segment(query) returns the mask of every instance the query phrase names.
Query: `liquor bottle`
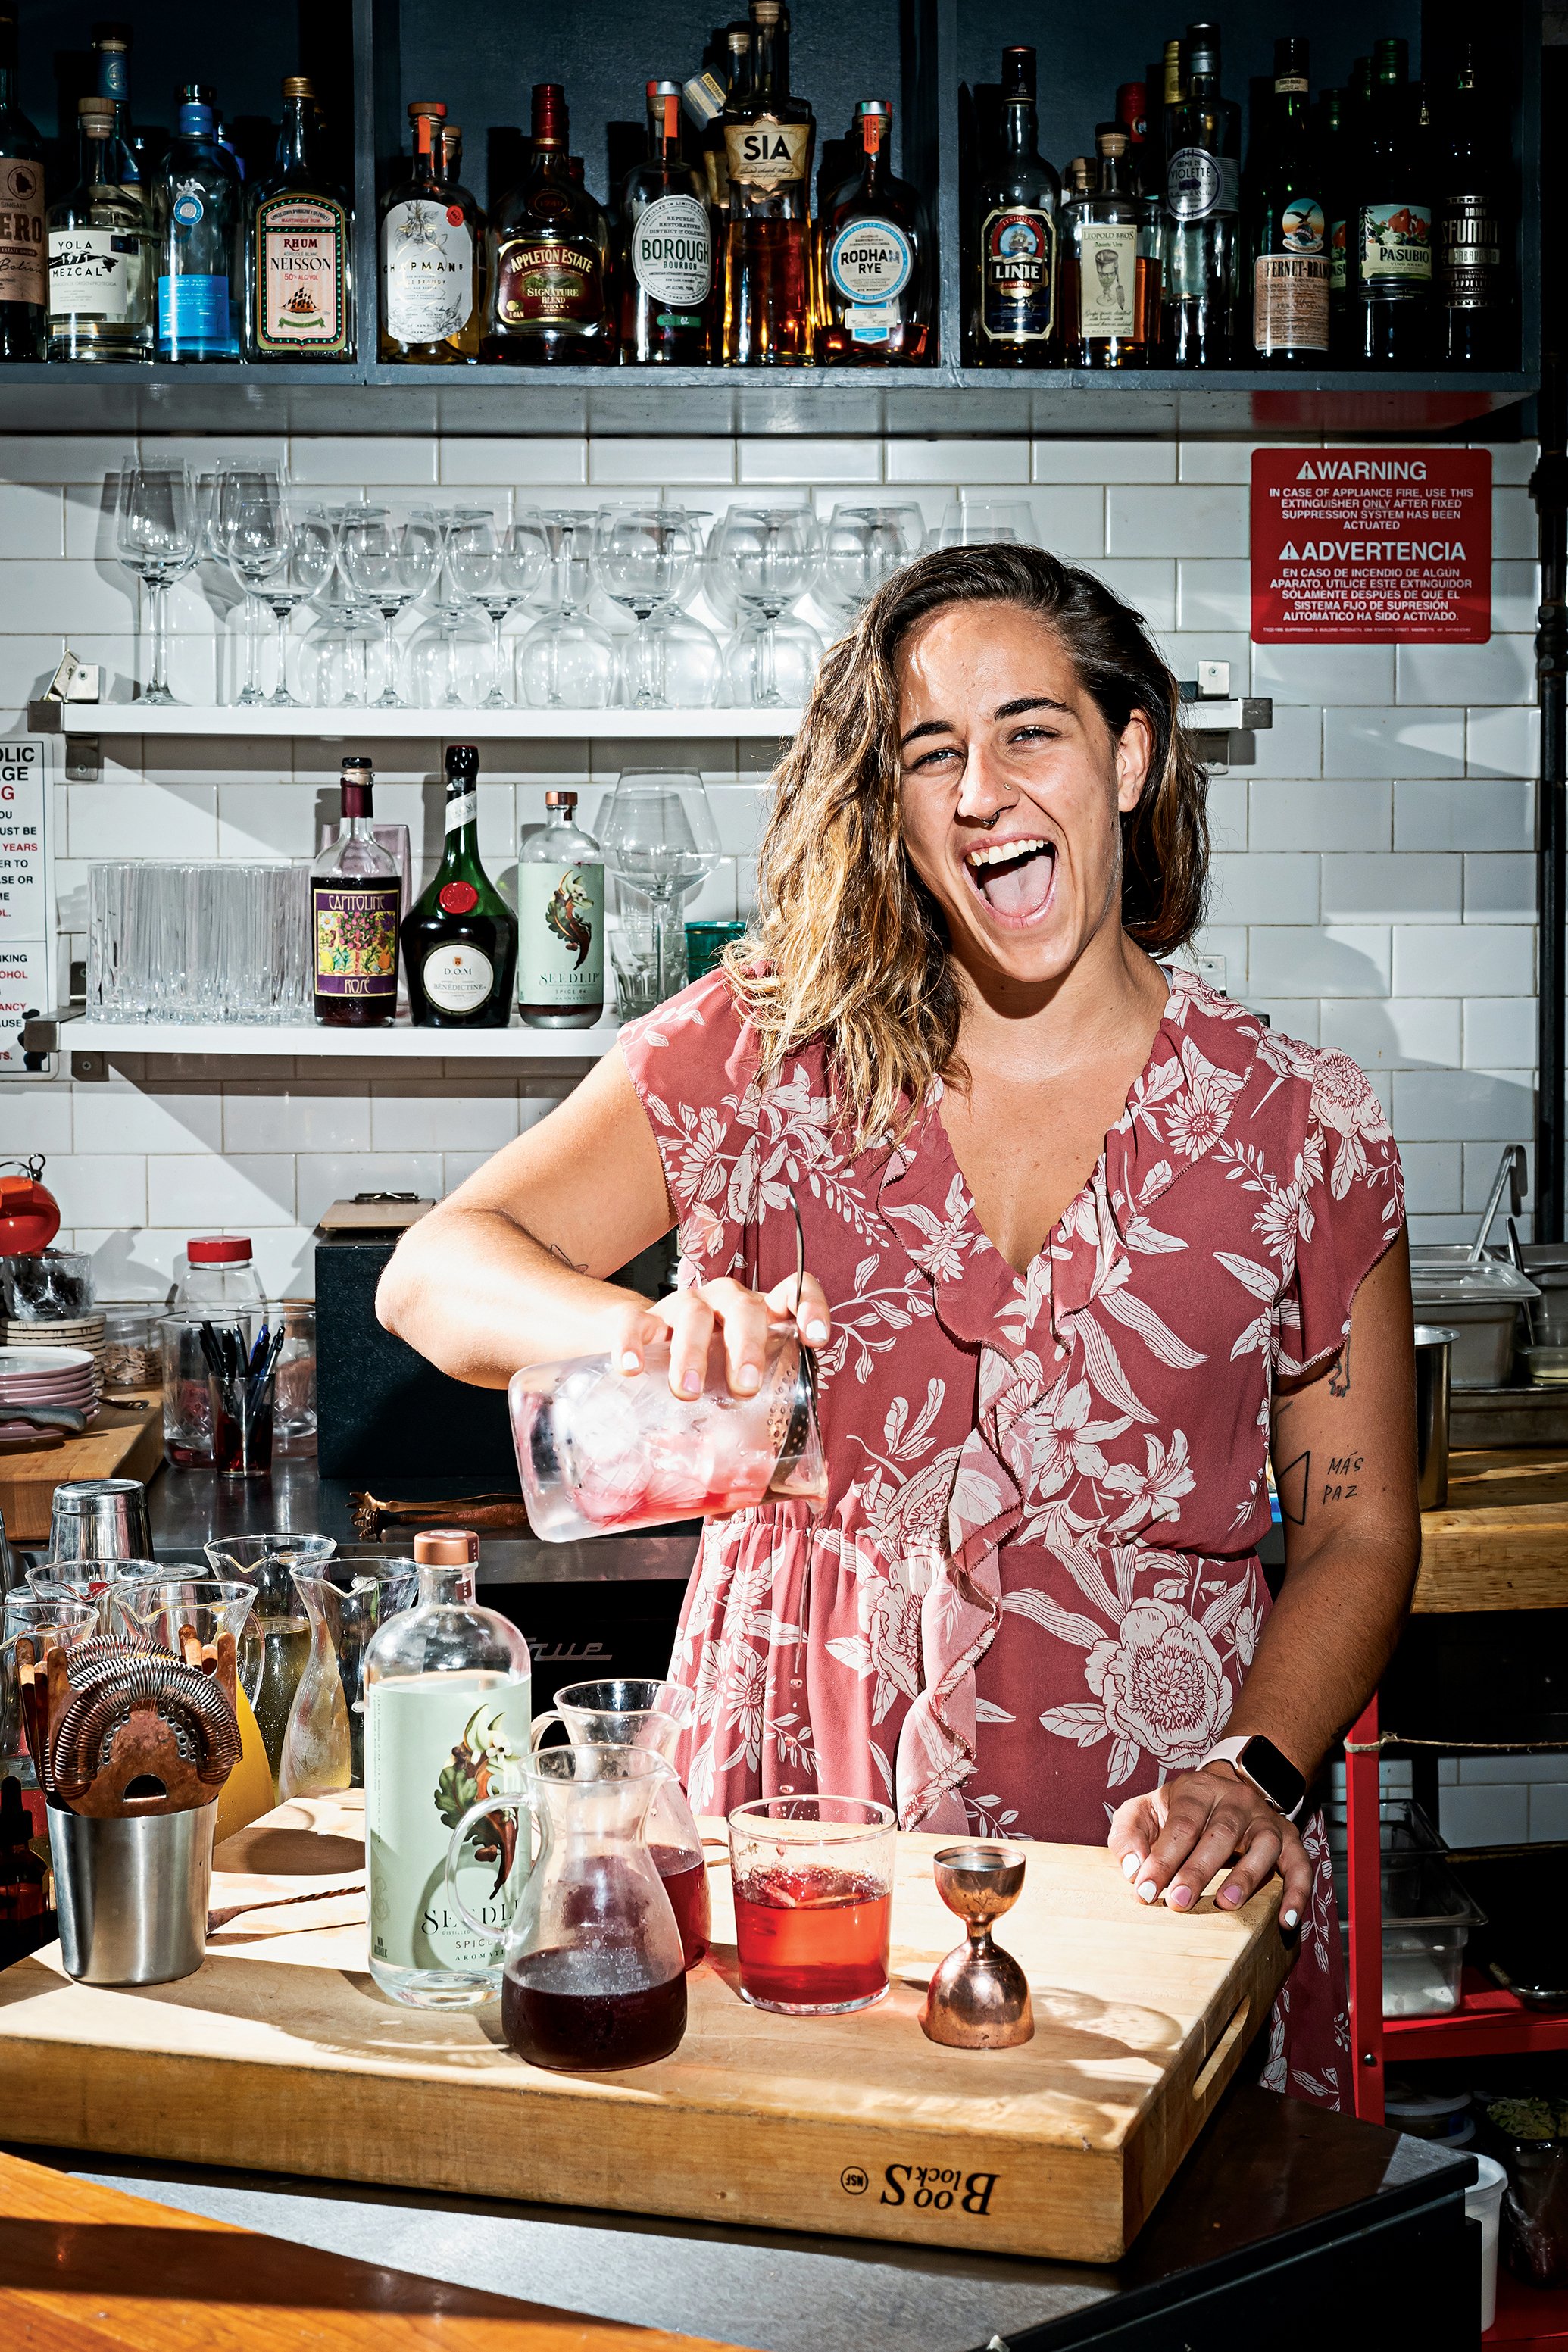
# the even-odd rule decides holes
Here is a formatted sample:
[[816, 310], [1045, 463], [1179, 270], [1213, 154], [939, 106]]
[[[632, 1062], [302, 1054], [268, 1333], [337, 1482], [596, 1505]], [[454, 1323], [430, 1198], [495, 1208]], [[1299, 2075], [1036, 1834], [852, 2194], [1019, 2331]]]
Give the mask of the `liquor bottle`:
[[485, 287], [486, 220], [477, 200], [462, 181], [463, 127], [446, 121], [440, 126], [437, 142], [441, 183], [449, 224], [454, 208], [460, 215], [471, 242], [474, 259], [471, 308], [468, 318], [450, 341], [460, 361], [469, 364], [477, 362], [486, 311]]
[[517, 952], [517, 926], [509, 907], [484, 870], [478, 849], [478, 746], [454, 743], [446, 751], [447, 793], [444, 854], [440, 866], [403, 922], [400, 939], [412, 1023], [419, 1027], [504, 1028], [510, 1024]]
[[751, 0], [750, 66], [747, 79], [727, 100], [723, 123], [730, 194], [724, 291], [723, 359], [727, 364], [803, 365], [816, 361], [810, 184], [816, 127], [810, 104], [789, 92], [788, 16], [782, 0]]
[[1351, 199], [1348, 190], [1350, 177], [1346, 127], [1347, 92], [1327, 88], [1319, 94], [1315, 136], [1322, 183], [1327, 237], [1330, 354], [1336, 363], [1345, 353], [1347, 336], [1347, 211]]
[[14, 0], [0, 0], [0, 362], [41, 360], [45, 355], [47, 319], [44, 172], [40, 134], [16, 104], [17, 37]]
[[577, 794], [570, 790], [546, 793], [547, 824], [520, 844], [518, 873], [518, 980], [521, 1018], [528, 1025], [555, 1030], [593, 1027], [604, 1011], [604, 924], [605, 873], [603, 854], [594, 837], [574, 823]]
[[702, 132], [702, 163], [709, 205], [714, 220], [717, 252], [727, 239], [729, 185], [723, 116], [730, 99], [742, 91], [750, 73], [751, 26], [730, 25], [723, 36], [723, 58], [721, 71], [708, 66], [685, 84], [683, 92], [688, 112]]
[[283, 110], [273, 171], [257, 188], [251, 215], [247, 271], [247, 354], [258, 361], [343, 361], [354, 356], [354, 310], [352, 258], [353, 213], [349, 198], [322, 164], [318, 112], [312, 82], [303, 76], [284, 79]]
[[712, 228], [704, 174], [685, 161], [681, 152], [681, 89], [672, 80], [650, 80], [646, 86], [648, 153], [625, 177], [619, 210], [625, 246], [619, 276], [621, 358], [626, 364], [702, 364], [708, 359], [714, 283]]
[[585, 187], [573, 182], [570, 169], [568, 113], [563, 86], [552, 83], [532, 86], [530, 161], [523, 182], [493, 208], [488, 236], [489, 320], [480, 355], [489, 360], [527, 365], [607, 364], [616, 358], [616, 331], [608, 292], [609, 232], [604, 211]]
[[1504, 268], [1504, 215], [1499, 127], [1489, 117], [1476, 63], [1476, 45], [1467, 40], [1460, 45], [1450, 86], [1437, 121], [1437, 213], [1435, 241], [1436, 291], [1440, 328], [1439, 357], [1453, 366], [1497, 370], [1512, 364], [1517, 354], [1517, 323], [1513, 316], [1510, 273]]
[[861, 174], [840, 189], [820, 227], [820, 289], [823, 320], [817, 341], [818, 357], [828, 364], [917, 364], [933, 357], [928, 249], [920, 198], [914, 187], [893, 174], [887, 158], [891, 131], [891, 109], [885, 100], [864, 100], [857, 106], [856, 121], [864, 160]]
[[1187, 68], [1187, 94], [1171, 112], [1162, 262], [1163, 357], [1167, 364], [1197, 369], [1228, 365], [1233, 359], [1239, 268], [1239, 191], [1240, 107], [1220, 94], [1220, 43], [1218, 27], [1205, 23], [1188, 26], [1184, 46]]
[[20, 1780], [9, 1773], [0, 1780], [0, 1969], [49, 1939], [47, 1924], [49, 1917], [47, 1897], [47, 1867], [32, 1847], [33, 1825], [25, 1802]]
[[1126, 185], [1127, 134], [1119, 125], [1101, 125], [1097, 132], [1098, 182], [1063, 209], [1064, 361], [1072, 367], [1103, 370], [1146, 366], [1159, 319], [1159, 262], [1156, 232], [1143, 221], [1143, 205]]
[[468, 1529], [422, 1529], [413, 1538], [419, 1588], [416, 1606], [388, 1617], [367, 1644], [363, 1660], [365, 1827], [371, 1973], [384, 1992], [411, 2006], [442, 2009], [478, 2006], [500, 1990], [501, 1943], [511, 1905], [505, 1890], [517, 1842], [517, 1812], [497, 1813], [491, 1839], [479, 1832], [466, 1848], [455, 1882], [470, 1910], [496, 1925], [493, 1943], [478, 1936], [447, 1906], [444, 1880], [450, 1835], [462, 1813], [483, 1791], [520, 1788], [531, 1720], [531, 1658], [527, 1639], [509, 1620], [475, 1601], [479, 1540]]
[[212, 108], [194, 97], [188, 85], [178, 110], [176, 132], [153, 184], [153, 216], [157, 258], [157, 347], [160, 359], [192, 362], [237, 359], [243, 304], [244, 209], [241, 182], [232, 155], [217, 142]]
[[372, 828], [374, 776], [370, 759], [357, 754], [342, 761], [342, 817], [337, 838], [320, 853], [311, 867], [310, 899], [315, 1018], [325, 1025], [363, 1026], [388, 1024], [395, 1013], [401, 879], [397, 860], [375, 840]]
[[1250, 341], [1253, 363], [1266, 368], [1324, 364], [1330, 346], [1330, 267], [1327, 211], [1321, 150], [1310, 131], [1308, 43], [1289, 37], [1276, 40], [1272, 107], [1255, 128], [1245, 189], [1245, 280], [1251, 296]]
[[114, 135], [123, 144], [122, 161], [127, 175], [122, 184], [150, 189], [150, 177], [142, 171], [140, 142], [132, 125], [129, 92], [129, 58], [132, 28], [125, 23], [103, 22], [92, 26], [91, 40], [95, 64], [95, 92], [100, 98], [110, 100], [114, 109]]
[[1035, 49], [1016, 46], [1002, 52], [1003, 113], [1000, 151], [982, 179], [977, 203], [978, 300], [973, 358], [977, 364], [1001, 368], [1037, 368], [1058, 364], [1062, 340], [1058, 297], [1058, 239], [1061, 185], [1055, 169], [1038, 154]]
[[381, 227], [382, 309], [380, 355], [383, 361], [440, 364], [458, 363], [463, 356], [455, 340], [474, 318], [477, 271], [474, 238], [460, 207], [451, 206], [442, 182], [436, 144], [446, 110], [441, 101], [419, 100], [406, 109], [415, 133], [411, 173], [393, 187], [384, 205]]
[[1166, 169], [1173, 148], [1177, 110], [1186, 99], [1188, 89], [1188, 62], [1185, 41], [1172, 38], [1163, 45], [1159, 84], [1161, 101], [1159, 133], [1159, 157], [1161, 193], [1163, 197]]
[[1407, 44], [1402, 38], [1384, 38], [1374, 43], [1371, 89], [1357, 171], [1357, 203], [1349, 287], [1351, 352], [1356, 361], [1369, 364], [1418, 368], [1429, 363], [1433, 346], [1432, 190], [1420, 174], [1414, 97], [1407, 78]]
[[137, 187], [126, 184], [124, 142], [115, 134], [112, 101], [86, 96], [79, 101], [80, 158], [79, 184], [48, 210], [48, 359], [53, 360], [151, 360], [153, 350], [153, 242], [150, 212]]

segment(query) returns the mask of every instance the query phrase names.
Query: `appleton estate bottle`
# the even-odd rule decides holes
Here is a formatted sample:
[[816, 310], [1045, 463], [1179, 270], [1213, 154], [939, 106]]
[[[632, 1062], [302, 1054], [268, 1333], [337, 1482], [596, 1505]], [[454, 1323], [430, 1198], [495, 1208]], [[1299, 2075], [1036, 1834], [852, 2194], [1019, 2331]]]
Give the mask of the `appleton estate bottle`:
[[1020, 369], [1057, 365], [1060, 360], [1061, 324], [1058, 295], [1060, 183], [1055, 169], [1038, 155], [1035, 49], [1027, 46], [1004, 49], [1002, 66], [1003, 111], [1000, 151], [981, 184], [978, 202], [978, 304], [973, 357], [980, 365]]
[[481, 355], [488, 360], [529, 366], [613, 363], [617, 335], [608, 297], [609, 235], [605, 214], [593, 195], [572, 177], [567, 106], [563, 86], [552, 83], [532, 86], [531, 138], [527, 175], [493, 210], [489, 236], [489, 320]]
[[389, 1024], [395, 1016], [401, 878], [396, 860], [374, 838], [372, 830], [374, 775], [369, 758], [357, 754], [342, 761], [342, 821], [337, 839], [321, 851], [312, 865], [310, 887], [315, 1019], [327, 1025], [363, 1026]]
[[505, 1028], [510, 1020], [518, 929], [509, 907], [485, 872], [478, 851], [478, 746], [454, 743], [446, 751], [445, 846], [441, 866], [403, 923], [400, 940], [413, 1025], [459, 1028]]
[[44, 173], [40, 135], [15, 101], [18, 41], [13, 0], [0, 0], [0, 362], [41, 360], [45, 354], [47, 311]]
[[247, 355], [252, 361], [344, 361], [353, 357], [353, 214], [347, 195], [322, 166], [314, 88], [308, 77], [288, 77], [283, 83], [283, 110], [273, 171], [258, 187], [251, 218], [247, 278]]
[[407, 109], [414, 133], [414, 153], [409, 174], [388, 194], [381, 223], [382, 308], [380, 357], [386, 361], [437, 364], [460, 363], [466, 356], [459, 341], [474, 315], [477, 258], [473, 232], [460, 205], [453, 203], [445, 185], [442, 161], [437, 149], [446, 106], [440, 101], [416, 99]]
[[789, 93], [788, 15], [780, 0], [751, 0], [750, 77], [730, 93], [723, 118], [730, 210], [725, 268], [723, 358], [727, 364], [798, 365], [815, 361], [812, 234], [809, 196], [816, 124], [809, 103]]
[[1275, 41], [1273, 104], [1254, 131], [1244, 194], [1245, 272], [1242, 301], [1250, 303], [1250, 362], [1266, 368], [1326, 364], [1330, 341], [1330, 279], [1329, 227], [1321, 146], [1310, 131], [1308, 43], [1289, 37]]
[[891, 109], [886, 100], [862, 100], [856, 109], [856, 125], [864, 157], [860, 175], [842, 187], [820, 226], [820, 298], [823, 320], [817, 354], [826, 364], [877, 365], [915, 364], [931, 357], [930, 275], [920, 200], [915, 188], [894, 175], [890, 167]]
[[681, 150], [681, 89], [678, 82], [653, 80], [646, 85], [648, 145], [647, 157], [627, 173], [619, 205], [625, 244], [620, 277], [622, 359], [633, 364], [700, 364], [707, 361], [714, 282], [712, 233], [704, 174], [684, 160]]
[[572, 1029], [595, 1026], [604, 1013], [605, 866], [599, 844], [574, 822], [577, 794], [570, 790], [546, 792], [547, 824], [520, 844], [518, 872], [519, 942], [518, 963], [519, 1011], [524, 1024], [540, 1028]]
[[1354, 244], [1350, 257], [1349, 315], [1351, 354], [1368, 364], [1418, 368], [1428, 364], [1433, 350], [1432, 189], [1423, 174], [1424, 147], [1418, 138], [1415, 100], [1407, 79], [1407, 43], [1388, 37], [1374, 43], [1371, 85], [1356, 173], [1358, 184]]

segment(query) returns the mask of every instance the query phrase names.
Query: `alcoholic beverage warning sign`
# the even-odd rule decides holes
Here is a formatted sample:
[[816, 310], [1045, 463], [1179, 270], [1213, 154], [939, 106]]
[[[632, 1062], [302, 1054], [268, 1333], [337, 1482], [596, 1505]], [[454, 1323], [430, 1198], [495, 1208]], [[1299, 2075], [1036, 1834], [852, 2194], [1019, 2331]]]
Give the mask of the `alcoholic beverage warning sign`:
[[1253, 453], [1251, 509], [1251, 635], [1254, 642], [1487, 643], [1491, 631], [1491, 455], [1483, 448], [1365, 449], [1270, 448]]

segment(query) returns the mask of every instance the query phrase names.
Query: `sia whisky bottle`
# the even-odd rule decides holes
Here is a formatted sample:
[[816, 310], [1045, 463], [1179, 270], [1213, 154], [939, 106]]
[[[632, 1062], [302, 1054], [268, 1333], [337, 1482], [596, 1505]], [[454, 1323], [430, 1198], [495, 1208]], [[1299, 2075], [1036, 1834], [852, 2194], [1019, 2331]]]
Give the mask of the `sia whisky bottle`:
[[788, 18], [782, 0], [751, 0], [750, 77], [727, 100], [723, 121], [729, 190], [729, 216], [725, 274], [723, 356], [727, 364], [798, 365], [815, 362], [812, 232], [809, 196], [816, 124], [810, 106], [789, 90]]
[[388, 1024], [395, 1017], [401, 877], [396, 859], [375, 840], [372, 830], [374, 775], [369, 758], [359, 754], [342, 761], [342, 818], [338, 837], [320, 853], [312, 866], [310, 884], [315, 1018], [326, 1025], [363, 1026]]
[[44, 173], [40, 135], [16, 104], [17, 33], [13, 0], [0, 0], [0, 362], [41, 360], [45, 355], [47, 312]]
[[862, 100], [856, 109], [856, 126], [864, 156], [861, 173], [840, 190], [820, 227], [822, 327], [818, 338], [818, 357], [828, 364], [879, 365], [919, 363], [931, 356], [929, 276], [920, 201], [915, 188], [893, 174], [890, 166], [891, 109], [885, 100]]
[[346, 195], [321, 164], [314, 89], [308, 77], [289, 77], [283, 82], [283, 110], [273, 171], [257, 189], [250, 226], [247, 279], [247, 356], [256, 361], [347, 360], [354, 355], [354, 332], [352, 264], [353, 214]]
[[417, 1027], [504, 1028], [510, 1023], [517, 951], [517, 927], [509, 907], [484, 870], [478, 849], [478, 746], [454, 743], [446, 751], [445, 850], [439, 869], [403, 922], [400, 940], [412, 1021]]
[[481, 356], [510, 364], [543, 365], [608, 364], [616, 360], [616, 332], [608, 290], [610, 244], [606, 217], [595, 198], [572, 175], [566, 96], [561, 84], [533, 85], [529, 167], [523, 182], [494, 208], [489, 234], [489, 319]]
[[1423, 367], [1429, 362], [1433, 350], [1432, 190], [1423, 174], [1424, 145], [1418, 136], [1416, 104], [1407, 76], [1407, 43], [1398, 37], [1376, 41], [1357, 173], [1358, 190], [1349, 296], [1351, 356], [1361, 362], [1394, 367]]
[[1330, 268], [1328, 209], [1321, 143], [1310, 134], [1309, 55], [1307, 41], [1286, 37], [1276, 41], [1272, 107], [1254, 132], [1244, 203], [1246, 261], [1243, 300], [1250, 299], [1250, 362], [1264, 368], [1324, 364], [1330, 345]]
[[384, 208], [381, 227], [382, 310], [380, 356], [384, 361], [437, 364], [459, 364], [465, 356], [458, 340], [472, 320], [475, 307], [476, 256], [474, 236], [460, 205], [453, 205], [444, 186], [437, 145], [446, 108], [441, 101], [418, 100], [407, 107], [415, 138], [410, 174], [391, 190]]
[[1188, 369], [1230, 365], [1234, 355], [1239, 265], [1240, 108], [1220, 93], [1220, 42], [1217, 26], [1204, 23], [1188, 26], [1184, 47], [1187, 70], [1186, 93], [1168, 116], [1171, 148], [1166, 172], [1162, 283], [1163, 358], [1165, 363]]
[[647, 156], [626, 174], [619, 207], [625, 244], [620, 277], [622, 361], [633, 364], [700, 364], [707, 361], [714, 282], [712, 233], [704, 174], [685, 161], [681, 150], [681, 89], [677, 82], [654, 80], [647, 83]]
[[1002, 66], [1003, 113], [1000, 152], [981, 187], [978, 206], [978, 302], [974, 357], [980, 365], [1020, 369], [1057, 365], [1060, 360], [1059, 251], [1060, 183], [1056, 170], [1038, 154], [1035, 49], [1026, 46], [1004, 49]]
[[552, 1029], [591, 1028], [600, 1020], [604, 1008], [604, 928], [605, 869], [601, 847], [574, 819], [578, 794], [569, 790], [546, 793], [547, 824], [520, 845], [518, 873], [518, 981], [521, 1017], [527, 1025]]

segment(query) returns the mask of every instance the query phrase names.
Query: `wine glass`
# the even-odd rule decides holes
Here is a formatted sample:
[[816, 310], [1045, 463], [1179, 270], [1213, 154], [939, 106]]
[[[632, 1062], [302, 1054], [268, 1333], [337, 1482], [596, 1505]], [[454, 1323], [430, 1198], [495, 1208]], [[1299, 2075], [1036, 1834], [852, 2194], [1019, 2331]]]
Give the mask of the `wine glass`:
[[191, 468], [184, 462], [162, 460], [144, 462], [129, 461], [121, 467], [117, 517], [117, 552], [120, 560], [142, 583], [150, 598], [152, 677], [141, 698], [151, 705], [171, 705], [175, 701], [167, 682], [167, 594], [170, 585], [194, 564], [200, 552], [199, 520]]
[[694, 583], [701, 550], [698, 519], [679, 506], [604, 510], [595, 530], [595, 565], [605, 593], [636, 615], [637, 626], [620, 650], [626, 700], [633, 708], [704, 707], [711, 703], [722, 671], [720, 649], [713, 633], [683, 611], [681, 602]]
[[427, 510], [414, 510], [403, 518], [386, 506], [359, 506], [345, 512], [340, 543], [343, 569], [351, 587], [382, 616], [384, 673], [384, 690], [370, 708], [393, 709], [404, 707], [397, 685], [394, 623], [405, 607], [426, 593], [437, 573], [444, 537], [437, 518]]
[[277, 679], [268, 707], [297, 707], [297, 698], [289, 691], [287, 674], [288, 626], [294, 611], [321, 593], [332, 570], [336, 535], [323, 506], [315, 502], [290, 503], [286, 498], [279, 509], [270, 510], [276, 517], [271, 556], [258, 593], [274, 615], [276, 634]]
[[281, 508], [282, 477], [279, 466], [224, 457], [216, 467], [208, 533], [213, 553], [228, 569], [246, 597], [246, 679], [237, 700], [242, 707], [254, 707], [266, 699], [259, 680], [261, 596], [250, 589], [233, 561], [241, 512], [246, 506]]
[[716, 566], [721, 582], [743, 613], [743, 622], [725, 657], [725, 676], [731, 705], [770, 708], [804, 703], [824, 646], [816, 631], [798, 618], [785, 618], [787, 608], [812, 587], [820, 557], [820, 538], [815, 518], [806, 507], [731, 509], [719, 530]]
[[700, 775], [690, 770], [624, 770], [597, 824], [601, 846], [616, 877], [653, 905], [653, 939], [658, 961], [658, 995], [660, 1002], [684, 984], [684, 940], [679, 919], [680, 905], [720, 863], [721, 848], [712, 810]]
[[592, 588], [593, 519], [572, 510], [546, 510], [542, 517], [551, 571], [551, 605], [521, 643], [518, 658], [521, 698], [528, 706], [541, 708], [601, 709], [610, 706], [617, 675], [615, 645], [610, 634], [589, 617], [585, 609]]
[[491, 631], [491, 685], [481, 708], [506, 709], [513, 707], [502, 686], [505, 665], [501, 631], [508, 614], [529, 597], [543, 573], [548, 554], [543, 522], [532, 509], [525, 510], [508, 527], [487, 510], [461, 510], [454, 519], [447, 537], [447, 566], [457, 593], [486, 612]]
[[940, 543], [945, 547], [994, 543], [1037, 545], [1040, 544], [1031, 500], [1022, 499], [972, 498], [963, 494], [944, 509]]
[[917, 504], [853, 505], [837, 504], [824, 534], [821, 575], [816, 588], [820, 602], [847, 620], [900, 569], [921, 551], [926, 534], [923, 514]]

